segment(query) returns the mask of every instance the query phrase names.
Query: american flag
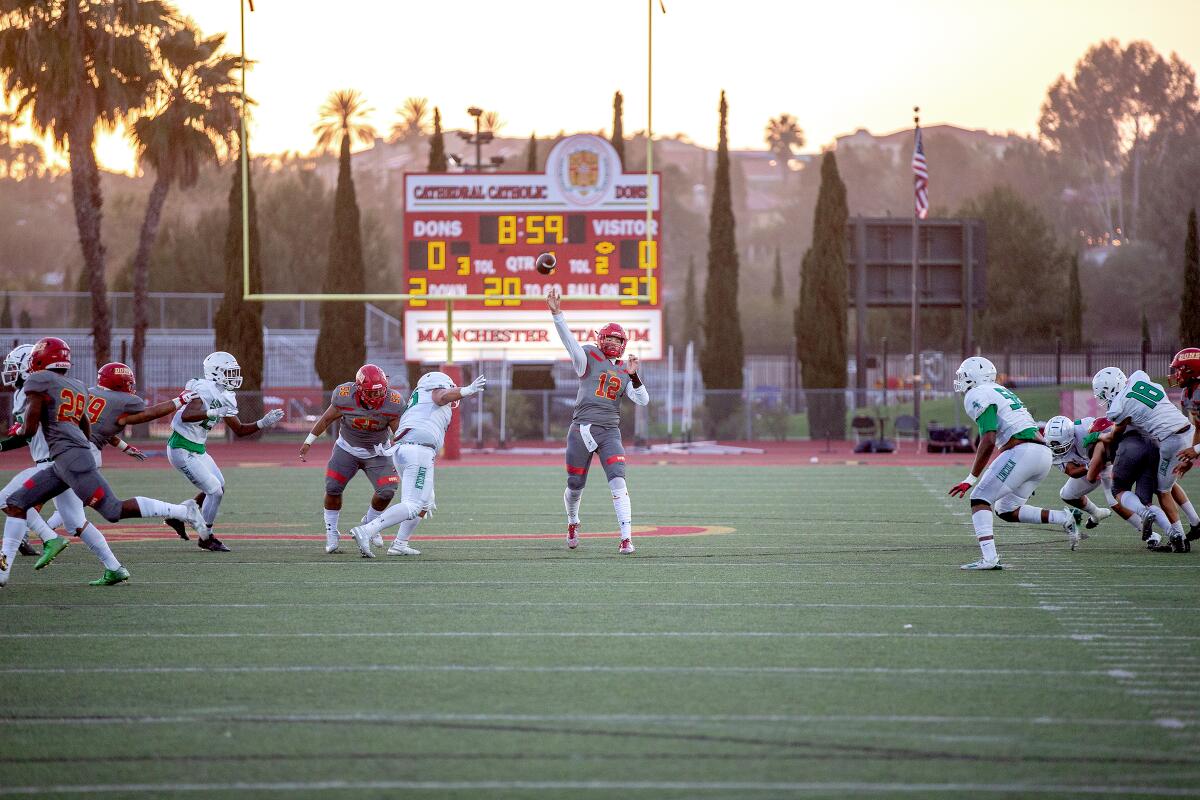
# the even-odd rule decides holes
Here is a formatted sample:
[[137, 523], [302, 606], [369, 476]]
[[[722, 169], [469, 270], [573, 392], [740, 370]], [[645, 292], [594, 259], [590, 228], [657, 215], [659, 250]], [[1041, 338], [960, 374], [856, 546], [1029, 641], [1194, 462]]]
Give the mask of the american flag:
[[921, 129], [917, 125], [915, 133], [915, 145], [912, 160], [914, 183], [915, 213], [919, 219], [924, 219], [928, 216], [929, 206], [927, 189], [929, 178], [928, 169], [923, 147]]

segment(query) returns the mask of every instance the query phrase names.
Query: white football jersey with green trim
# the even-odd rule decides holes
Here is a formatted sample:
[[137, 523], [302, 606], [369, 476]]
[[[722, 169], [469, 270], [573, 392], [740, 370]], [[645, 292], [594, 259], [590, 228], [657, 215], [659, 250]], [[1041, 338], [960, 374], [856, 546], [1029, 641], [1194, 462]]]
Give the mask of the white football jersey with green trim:
[[457, 402], [448, 403], [440, 406], [433, 402], [432, 390], [418, 389], [413, 392], [398, 425], [398, 438], [405, 443], [429, 445], [436, 449], [441, 448]]
[[989, 382], [974, 387], [965, 394], [963, 401], [966, 412], [977, 424], [980, 417], [990, 407], [995, 406], [997, 415], [997, 446], [1002, 448], [1014, 435], [1031, 428], [1036, 428], [1036, 422], [1022, 402], [1013, 392], [993, 382]]
[[1183, 414], [1167, 397], [1164, 387], [1152, 381], [1145, 371], [1137, 370], [1129, 376], [1125, 387], [1109, 404], [1107, 417], [1117, 424], [1128, 420], [1131, 426], [1159, 443], [1189, 425], [1190, 421]]
[[197, 444], [204, 444], [211, 429], [224, 417], [238, 415], [237, 402], [232, 392], [208, 379], [192, 379], [187, 382], [185, 388], [196, 392], [208, 411], [208, 416], [204, 419], [193, 422], [185, 422], [181, 419], [187, 406], [176, 411], [172, 419], [172, 431], [182, 437]]

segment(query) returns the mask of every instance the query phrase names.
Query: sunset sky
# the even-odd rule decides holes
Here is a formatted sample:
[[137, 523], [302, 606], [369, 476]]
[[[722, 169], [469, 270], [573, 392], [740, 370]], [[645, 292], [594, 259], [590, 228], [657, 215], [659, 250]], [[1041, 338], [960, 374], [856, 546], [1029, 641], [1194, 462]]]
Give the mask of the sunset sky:
[[[1146, 39], [1164, 54], [1175, 51], [1194, 67], [1200, 64], [1200, 3], [1195, 0], [1145, 0], [1136, 6], [1113, 0], [926, 0], [838, 3], [795, 0], [666, 0], [665, 16], [654, 1], [654, 131], [659, 134], [683, 133], [704, 146], [716, 144], [716, 104], [721, 88], [729, 93], [731, 146], [761, 149], [767, 119], [784, 111], [797, 116], [812, 151], [859, 126], [883, 133], [910, 125], [912, 104], [922, 105], [923, 120], [1003, 132], [1033, 133], [1046, 88], [1060, 73], [1069, 72], [1088, 46], [1104, 38]], [[506, 137], [609, 128], [612, 92], [624, 92], [626, 132], [646, 126], [646, 0], [519, 0], [505, 3], [467, 0], [452, 3], [368, 0], [338, 3], [310, 0], [255, 0], [256, 11], [246, 15], [247, 54], [257, 63], [248, 75], [248, 91], [258, 101], [252, 133], [255, 152], [309, 151], [318, 107], [333, 89], [358, 88], [375, 109], [374, 123], [385, 134], [406, 96], [425, 96], [441, 108], [447, 129], [473, 124], [465, 109], [472, 104], [500, 112]], [[227, 31], [229, 48], [238, 49], [238, 0], [181, 0], [176, 4], [208, 33]], [[122, 138], [109, 136], [98, 144], [102, 163], [114, 169], [130, 170], [133, 158]]]

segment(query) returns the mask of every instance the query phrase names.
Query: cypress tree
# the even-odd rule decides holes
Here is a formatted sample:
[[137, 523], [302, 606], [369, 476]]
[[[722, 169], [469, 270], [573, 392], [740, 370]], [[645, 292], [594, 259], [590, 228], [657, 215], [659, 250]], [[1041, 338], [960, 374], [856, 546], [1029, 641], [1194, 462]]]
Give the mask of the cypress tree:
[[1184, 285], [1182, 298], [1179, 334], [1181, 347], [1200, 346], [1200, 242], [1198, 238], [1196, 209], [1192, 208], [1188, 216], [1184, 255]]
[[3, 307], [0, 311], [0, 329], [11, 329], [13, 326], [13, 320], [11, 308], [11, 300], [10, 295], [6, 292], [4, 296], [4, 302]]
[[623, 170], [625, 165], [625, 155], [623, 133], [623, 97], [620, 91], [614, 93], [613, 106], [613, 129], [611, 142], [617, 153]]
[[782, 274], [781, 259], [781, 254], [778, 246], [775, 251], [774, 270], [774, 280], [771, 292], [772, 301], [777, 305], [781, 305], [783, 301], [784, 290]]
[[[216, 350], [228, 351], [238, 360], [243, 376], [239, 405], [244, 412], [243, 418], [255, 419], [262, 415], [263, 403], [261, 394], [263, 371], [262, 303], [243, 301], [244, 276], [243, 271], [242, 183], [241, 157], [234, 157], [235, 168], [229, 194], [229, 214], [224, 250], [225, 278], [225, 294], [214, 320]], [[262, 293], [262, 270], [255, 194], [253, 189], [251, 172], [247, 177], [249, 216], [249, 294]]]
[[440, 110], [435, 106], [434, 113], [433, 133], [430, 138], [430, 150], [427, 171], [433, 173], [443, 173], [448, 171], [448, 166], [440, 118]]
[[1064, 323], [1065, 343], [1069, 349], [1079, 349], [1082, 345], [1082, 320], [1083, 312], [1081, 287], [1079, 275], [1079, 258], [1077, 250], [1071, 256], [1071, 261], [1069, 270], [1068, 299]]
[[538, 158], [536, 133], [531, 133], [526, 152], [526, 172], [538, 172]]
[[686, 346], [688, 341], [693, 341], [699, 343], [699, 331], [695, 260], [693, 255], [689, 255], [689, 265], [684, 294], [684, 321], [682, 346]]
[[738, 399], [731, 391], [743, 389], [744, 348], [738, 308], [739, 259], [736, 247], [735, 226], [730, 184], [730, 162], [726, 129], [728, 107], [722, 90], [719, 107], [719, 135], [709, 233], [708, 272], [705, 290], [704, 342], [701, 348], [699, 363], [706, 389], [727, 391], [720, 393], [709, 391], [705, 398], [709, 435], [714, 435], [738, 407]]
[[1148, 317], [1144, 308], [1141, 315], [1141, 347], [1144, 352], [1149, 352], [1152, 346], [1151, 337], [1149, 328]]
[[17, 328], [24, 330], [27, 330], [33, 328], [31, 317], [27, 309], [23, 309], [19, 312]]
[[801, 301], [797, 323], [797, 339], [804, 344], [799, 354], [802, 365], [802, 378], [805, 389], [819, 390], [808, 397], [810, 431], [812, 436], [842, 439], [845, 435], [845, 396], [840, 390], [847, 386], [847, 302], [848, 282], [845, 247], [848, 216], [846, 189], [840, 177], [834, 153], [827, 151], [822, 160], [821, 179], [813, 225], [813, 244], [805, 259]]
[[[328, 265], [323, 284], [323, 293], [360, 294], [365, 291], [365, 270], [362, 251], [360, 216], [351, 169], [349, 132], [342, 135], [339, 159], [339, 170], [334, 202], [334, 218], [330, 236]], [[315, 354], [315, 366], [325, 389], [331, 389], [353, 377], [353, 372], [366, 360], [364, 308], [361, 303], [326, 302], [321, 305], [321, 326]]]

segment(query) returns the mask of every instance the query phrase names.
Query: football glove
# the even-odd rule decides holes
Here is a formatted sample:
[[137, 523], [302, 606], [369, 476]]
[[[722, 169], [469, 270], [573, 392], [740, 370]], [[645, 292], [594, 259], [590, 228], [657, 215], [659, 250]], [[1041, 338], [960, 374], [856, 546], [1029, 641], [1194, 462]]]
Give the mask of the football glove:
[[280, 409], [273, 409], [266, 414], [259, 420], [255, 424], [261, 429], [265, 429], [273, 427], [281, 422], [284, 417], [284, 411]]
[[471, 384], [460, 389], [461, 396], [465, 398], [483, 391], [486, 387], [486, 376], [480, 375], [473, 380]]

